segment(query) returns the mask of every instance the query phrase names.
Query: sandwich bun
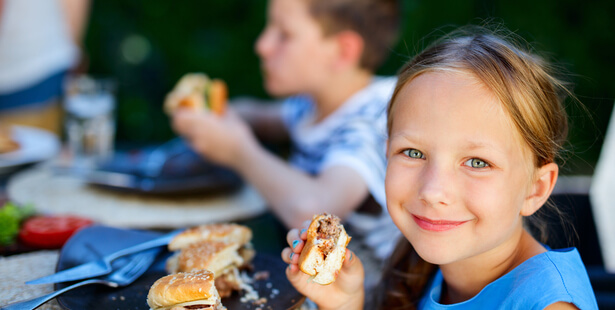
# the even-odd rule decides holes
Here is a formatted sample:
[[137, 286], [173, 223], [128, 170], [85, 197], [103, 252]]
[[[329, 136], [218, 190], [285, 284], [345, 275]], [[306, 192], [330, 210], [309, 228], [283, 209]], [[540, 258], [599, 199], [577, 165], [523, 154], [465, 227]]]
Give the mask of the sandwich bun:
[[342, 266], [345, 256], [346, 247], [352, 238], [347, 234], [338, 216], [333, 215], [324, 213], [324, 214], [314, 216], [307, 230], [307, 238], [306, 243], [301, 253], [298, 263], [299, 269], [303, 272], [313, 277], [313, 282], [323, 285], [329, 284], [335, 281]]
[[20, 148], [20, 144], [12, 138], [12, 132], [11, 127], [5, 125], [0, 123], [0, 154], [12, 152], [17, 150]]
[[[222, 271], [230, 265], [239, 266], [243, 265], [244, 261], [242, 257], [238, 254], [239, 244], [235, 243], [228, 243], [216, 241], [203, 241], [194, 243], [183, 249], [177, 254], [173, 256], [168, 260], [167, 267], [169, 273], [182, 272], [187, 272], [196, 270], [205, 269], [212, 271], [216, 277], [222, 273]], [[175, 269], [169, 266], [169, 261], [173, 265]]]
[[242, 282], [238, 270], [251, 267], [251, 262], [255, 255], [255, 251], [251, 243], [252, 233], [251, 229], [245, 226], [236, 224], [207, 224], [187, 229], [173, 238], [167, 247], [172, 251], [177, 252], [166, 261], [166, 269], [168, 273], [187, 272], [203, 269], [213, 271], [215, 278], [215, 284], [221, 297], [229, 297], [233, 292], [241, 289]]
[[166, 96], [164, 104], [164, 109], [167, 114], [171, 115], [179, 109], [189, 109], [193, 111], [198, 112], [210, 110], [216, 114], [221, 115], [225, 112], [228, 95], [227, 87], [224, 81], [220, 79], [210, 79], [206, 74], [200, 73], [187, 73], [177, 83], [171, 92]]
[[224, 309], [221, 304], [219, 295], [214, 284], [214, 275], [211, 271], [205, 270], [198, 270], [193, 272], [172, 274], [158, 279], [150, 288], [147, 298], [147, 302], [152, 310], [185, 309], [184, 306], [188, 306], [203, 305], [202, 309], [215, 310], [219, 310]]
[[176, 251], [185, 248], [191, 244], [202, 241], [217, 241], [229, 243], [236, 243], [240, 245], [244, 245], [250, 242], [252, 238], [252, 232], [250, 228], [242, 225], [227, 223], [221, 224], [211, 224], [203, 225], [187, 229], [174, 237], [168, 245], [168, 249], [171, 251]]

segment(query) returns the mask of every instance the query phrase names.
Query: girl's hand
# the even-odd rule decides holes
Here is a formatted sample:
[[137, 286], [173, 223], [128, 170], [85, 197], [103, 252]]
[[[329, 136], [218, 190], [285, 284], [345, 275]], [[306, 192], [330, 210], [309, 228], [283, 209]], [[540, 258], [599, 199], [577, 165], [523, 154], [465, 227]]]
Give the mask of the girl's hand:
[[209, 160], [222, 165], [233, 168], [237, 166], [242, 159], [243, 154], [246, 154], [248, 147], [258, 143], [247, 124], [240, 118], [229, 107], [223, 116], [219, 116], [209, 112], [196, 113], [190, 110], [180, 109], [172, 115], [172, 127], [176, 133], [184, 137], [195, 151]]
[[363, 266], [359, 258], [355, 256], [353, 252], [347, 249], [344, 262], [336, 281], [328, 285], [321, 285], [310, 281], [310, 276], [300, 271], [298, 265], [299, 257], [307, 239], [307, 231], [310, 221], [306, 221], [301, 230], [295, 229], [290, 230], [287, 235], [287, 241], [291, 247], [285, 248], [282, 252], [282, 259], [289, 265], [285, 272], [290, 282], [298, 291], [317, 304], [320, 310], [331, 309], [363, 309], [364, 297], [364, 273]]

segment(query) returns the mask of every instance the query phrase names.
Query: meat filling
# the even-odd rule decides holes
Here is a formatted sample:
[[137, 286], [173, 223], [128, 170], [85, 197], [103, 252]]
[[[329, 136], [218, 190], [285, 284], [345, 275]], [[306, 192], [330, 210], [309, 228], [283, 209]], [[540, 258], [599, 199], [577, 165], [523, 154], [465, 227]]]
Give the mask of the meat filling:
[[189, 306], [185, 306], [185, 307], [187, 310], [200, 309], [214, 310], [217, 308], [213, 305], [193, 305]]
[[323, 253], [325, 257], [332, 251], [335, 246], [341, 232], [341, 227], [339, 218], [335, 216], [327, 216], [319, 221], [319, 225], [317, 229], [317, 235], [318, 239], [322, 242], [321, 248]]
[[217, 306], [213, 305], [190, 305], [186, 306], [180, 306], [174, 307], [170, 310], [216, 310], [217, 308]]

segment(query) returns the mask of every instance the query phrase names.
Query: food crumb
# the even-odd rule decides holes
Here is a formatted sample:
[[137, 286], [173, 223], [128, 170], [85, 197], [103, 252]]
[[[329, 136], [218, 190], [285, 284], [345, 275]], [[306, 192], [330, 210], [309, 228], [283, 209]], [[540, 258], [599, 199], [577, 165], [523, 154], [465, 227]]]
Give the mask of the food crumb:
[[279, 290], [275, 289], [272, 289], [271, 291], [270, 298], [272, 299], [278, 295], [279, 294]]
[[269, 271], [265, 271], [267, 270], [263, 271], [259, 271], [254, 273], [253, 279], [254, 281], [265, 280], [269, 279], [270, 275]]
[[262, 297], [257, 300], [253, 301], [253, 304], [259, 306], [263, 305], [267, 303], [267, 298]]
[[125, 300], [125, 297], [124, 296], [120, 296], [120, 300], [123, 301]]

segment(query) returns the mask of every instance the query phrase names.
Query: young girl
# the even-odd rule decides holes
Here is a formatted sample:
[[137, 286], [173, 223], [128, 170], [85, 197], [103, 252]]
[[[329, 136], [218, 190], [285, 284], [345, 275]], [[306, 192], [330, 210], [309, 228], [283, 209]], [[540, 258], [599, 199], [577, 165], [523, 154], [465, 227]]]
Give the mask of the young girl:
[[[388, 162], [385, 182], [387, 207], [393, 220], [409, 243], [404, 240], [396, 250], [384, 280], [379, 306], [383, 309], [598, 309], [585, 267], [576, 249], [552, 250], [536, 240], [524, 227], [524, 218], [531, 216], [545, 204], [557, 180], [558, 167], [554, 160], [566, 136], [567, 122], [562, 102], [567, 90], [552, 74], [544, 61], [495, 35], [479, 29], [471, 34], [462, 31], [431, 46], [403, 67], [389, 107], [387, 156]], [[309, 282], [308, 276], [299, 271], [296, 264], [306, 236], [304, 231], [291, 230], [287, 238], [292, 247], [284, 250], [281, 257], [289, 264], [286, 275], [294, 286], [323, 309], [361, 309], [363, 305], [363, 270], [361, 262], [349, 251], [337, 281], [327, 287]]]

